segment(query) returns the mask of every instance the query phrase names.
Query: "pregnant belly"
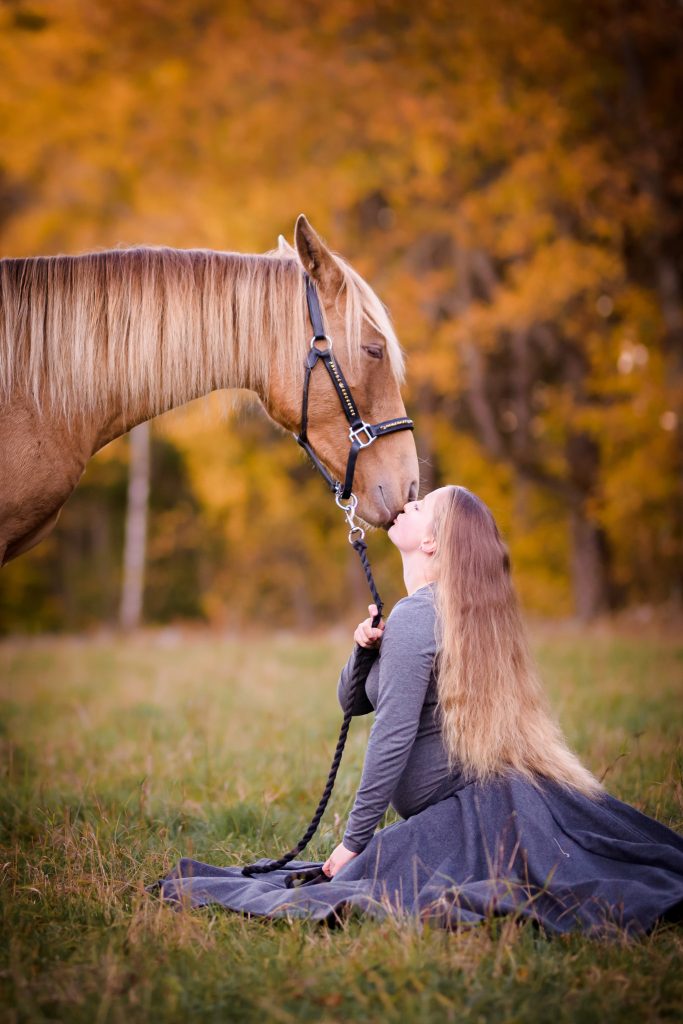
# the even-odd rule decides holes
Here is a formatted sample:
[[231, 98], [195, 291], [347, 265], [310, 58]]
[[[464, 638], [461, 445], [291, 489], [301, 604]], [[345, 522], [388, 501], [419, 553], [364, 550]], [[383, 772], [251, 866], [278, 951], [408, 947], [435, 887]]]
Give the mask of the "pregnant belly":
[[401, 817], [407, 818], [422, 811], [427, 807], [444, 799], [464, 785], [464, 779], [459, 771], [449, 773], [445, 753], [440, 746], [441, 757], [436, 756], [433, 750], [418, 751], [416, 756], [411, 751], [411, 757], [392, 795], [391, 804]]

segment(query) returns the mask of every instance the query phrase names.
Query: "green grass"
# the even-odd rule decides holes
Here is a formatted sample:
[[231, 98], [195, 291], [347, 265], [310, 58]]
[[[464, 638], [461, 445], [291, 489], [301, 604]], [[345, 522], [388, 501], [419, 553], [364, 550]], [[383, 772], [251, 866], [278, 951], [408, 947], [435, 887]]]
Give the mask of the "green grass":
[[[578, 936], [544, 939], [527, 927], [498, 921], [459, 934], [386, 921], [351, 919], [335, 932], [307, 922], [262, 922], [215, 909], [177, 914], [145, 895], [144, 887], [185, 855], [222, 865], [280, 852], [299, 838], [321, 791], [339, 724], [335, 679], [351, 645], [341, 639], [250, 636], [229, 640], [207, 633], [179, 634], [166, 631], [131, 638], [45, 639], [29, 644], [7, 640], [0, 648], [2, 944], [0, 966], [0, 1001], [6, 1021], [126, 1022], [147, 1021], [425, 1021], [614, 1022], [681, 1019], [683, 928], [662, 927], [645, 940], [601, 943]], [[683, 713], [683, 646], [672, 637], [545, 627], [535, 630], [535, 651], [570, 740], [615, 795], [683, 832], [683, 759], [680, 742]], [[355, 721], [337, 785], [322, 826], [305, 856], [323, 859], [340, 839], [361, 769], [370, 718]]]

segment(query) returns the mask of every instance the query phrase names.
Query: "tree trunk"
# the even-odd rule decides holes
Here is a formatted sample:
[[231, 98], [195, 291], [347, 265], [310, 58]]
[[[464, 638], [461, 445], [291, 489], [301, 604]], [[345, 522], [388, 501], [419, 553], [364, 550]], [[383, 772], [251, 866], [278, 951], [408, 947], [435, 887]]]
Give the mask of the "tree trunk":
[[130, 431], [130, 455], [128, 497], [125, 530], [122, 590], [119, 617], [120, 624], [123, 629], [131, 629], [139, 626], [142, 616], [146, 546], [147, 515], [149, 492], [150, 458], [150, 425], [148, 420], [139, 424]]
[[571, 570], [576, 614], [582, 622], [587, 622], [609, 609], [608, 551], [604, 531], [587, 517], [582, 503], [577, 503], [572, 509], [570, 515], [571, 545]]

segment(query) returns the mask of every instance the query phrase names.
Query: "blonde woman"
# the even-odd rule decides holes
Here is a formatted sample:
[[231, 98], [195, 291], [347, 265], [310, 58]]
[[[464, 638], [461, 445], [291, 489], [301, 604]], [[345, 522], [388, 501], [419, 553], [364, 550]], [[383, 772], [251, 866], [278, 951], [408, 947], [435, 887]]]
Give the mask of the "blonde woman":
[[[445, 486], [407, 504], [388, 532], [401, 555], [407, 594], [375, 630], [370, 617], [358, 626], [354, 640], [377, 653], [363, 691], [355, 696], [353, 714], [375, 713], [360, 783], [341, 841], [321, 869], [329, 884], [288, 890], [292, 868], [321, 867], [312, 862], [292, 862], [287, 870], [246, 879], [234, 868], [219, 869], [187, 860], [163, 883], [162, 894], [171, 899], [188, 898], [193, 906], [212, 901], [251, 914], [270, 916], [296, 915], [337, 921], [342, 908], [350, 905], [380, 916], [393, 910], [434, 918], [449, 927], [506, 912], [529, 918], [550, 931], [649, 930], [662, 916], [678, 917], [683, 903], [683, 836], [610, 796], [568, 747], [533, 668], [510, 575], [509, 557], [487, 505], [463, 487]], [[339, 703], [346, 707], [356, 647], [338, 680]], [[405, 820], [375, 831], [390, 803]]]

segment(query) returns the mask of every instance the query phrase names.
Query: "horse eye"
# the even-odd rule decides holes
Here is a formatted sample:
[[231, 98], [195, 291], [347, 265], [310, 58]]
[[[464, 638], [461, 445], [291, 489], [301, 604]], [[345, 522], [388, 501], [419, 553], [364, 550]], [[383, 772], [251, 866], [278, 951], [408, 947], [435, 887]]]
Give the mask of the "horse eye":
[[373, 358], [378, 359], [383, 359], [383, 348], [380, 346], [371, 346], [362, 346], [364, 350]]

